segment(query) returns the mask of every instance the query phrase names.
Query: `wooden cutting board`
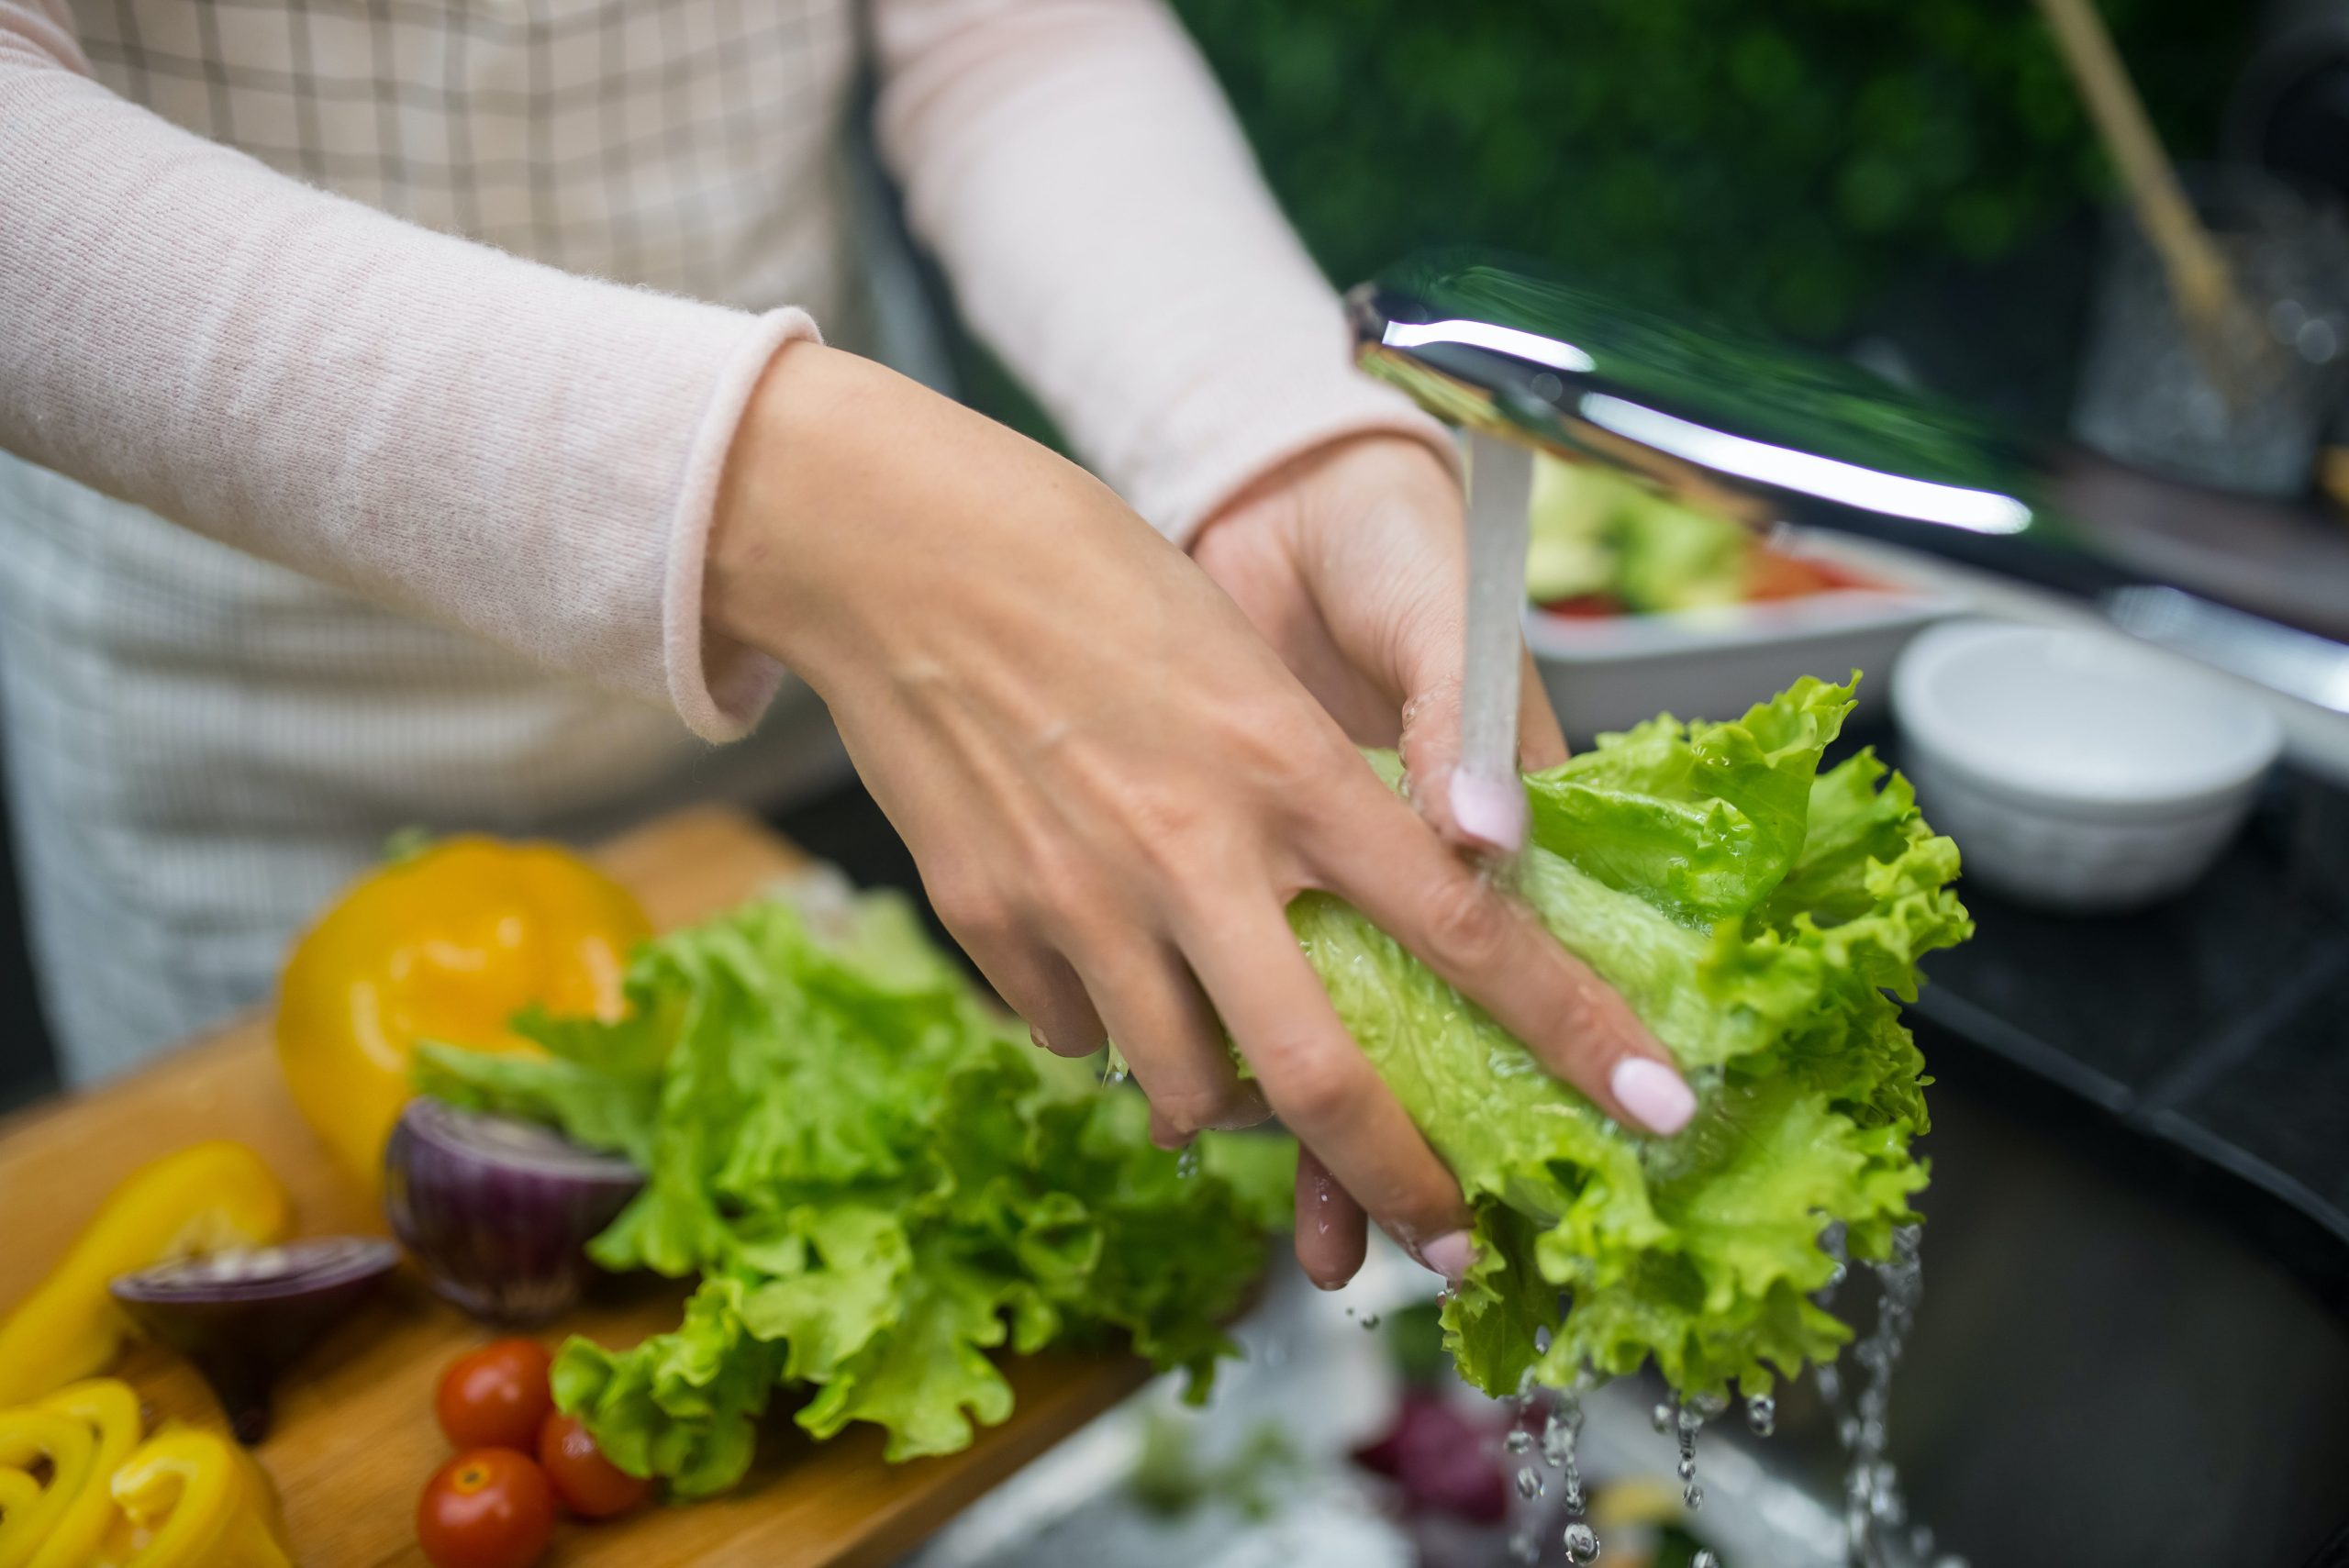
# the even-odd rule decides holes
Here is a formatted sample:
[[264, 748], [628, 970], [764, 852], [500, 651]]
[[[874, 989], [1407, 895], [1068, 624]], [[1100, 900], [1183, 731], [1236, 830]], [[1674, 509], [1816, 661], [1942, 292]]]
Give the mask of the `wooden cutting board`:
[[[1015, 1415], [960, 1455], [885, 1466], [877, 1430], [861, 1426], [826, 1444], [811, 1443], [779, 1410], [771, 1417], [752, 1473], [735, 1494], [684, 1507], [654, 1507], [602, 1526], [562, 1525], [545, 1568], [793, 1568], [889, 1562], [1006, 1476], [1141, 1384], [1148, 1369], [1132, 1356], [1043, 1354], [1004, 1362], [1018, 1401]], [[107, 1189], [138, 1163], [205, 1138], [235, 1138], [258, 1151], [295, 1196], [296, 1235], [383, 1232], [381, 1214], [337, 1171], [288, 1100], [277, 1072], [268, 1016], [257, 1014], [190, 1043], [127, 1079], [0, 1119], [0, 1309], [16, 1303], [56, 1262]], [[426, 1568], [413, 1540], [413, 1508], [427, 1477], [450, 1453], [432, 1419], [432, 1390], [448, 1361], [494, 1336], [430, 1296], [406, 1272], [393, 1289], [294, 1368], [280, 1388], [273, 1434], [258, 1451], [283, 1494], [293, 1546], [304, 1568]], [[666, 818], [612, 841], [596, 858], [640, 895], [655, 923], [665, 929], [720, 911], [795, 867], [801, 854], [752, 819], [727, 810], [700, 810]], [[683, 1289], [659, 1282], [608, 1282], [604, 1295], [544, 1334], [550, 1345], [572, 1330], [619, 1346], [674, 1324]], [[140, 1347], [117, 1369], [146, 1396], [151, 1419], [175, 1416], [226, 1429], [201, 1380], [173, 1359]]]

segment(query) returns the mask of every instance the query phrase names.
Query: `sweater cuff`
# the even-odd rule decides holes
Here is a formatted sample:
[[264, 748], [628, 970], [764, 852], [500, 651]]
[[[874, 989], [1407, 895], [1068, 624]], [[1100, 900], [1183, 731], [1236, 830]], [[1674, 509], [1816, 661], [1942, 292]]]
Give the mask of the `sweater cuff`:
[[705, 627], [703, 606], [708, 544], [725, 466], [749, 400], [774, 356], [786, 342], [821, 339], [817, 325], [805, 310], [785, 307], [760, 316], [726, 362], [717, 380], [687, 458], [670, 532], [662, 605], [663, 657], [671, 702], [688, 727], [704, 740], [720, 743], [740, 739], [751, 729], [775, 694], [785, 673], [781, 663], [755, 649]]
[[1286, 377], [1235, 374], [1219, 380], [1213, 395], [1175, 419], [1181, 434], [1170, 446], [1195, 455], [1193, 461], [1138, 484], [1130, 502], [1171, 539], [1186, 549], [1205, 521], [1266, 474], [1320, 447], [1360, 435], [1386, 433], [1421, 441], [1458, 477], [1461, 460], [1449, 428], [1419, 409], [1407, 395], [1341, 364], [1330, 371]]

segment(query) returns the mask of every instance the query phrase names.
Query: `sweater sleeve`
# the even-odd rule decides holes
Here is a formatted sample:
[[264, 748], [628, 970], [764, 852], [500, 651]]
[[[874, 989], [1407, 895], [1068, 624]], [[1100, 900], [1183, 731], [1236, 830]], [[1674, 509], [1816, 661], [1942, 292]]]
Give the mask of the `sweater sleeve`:
[[571, 275], [413, 226], [295, 182], [123, 101], [89, 78], [61, 0], [0, 0], [0, 447], [256, 555], [473, 631], [550, 665], [674, 706], [693, 729], [715, 740], [740, 735], [762, 710], [780, 674], [762, 654], [705, 639], [700, 610], [705, 543], [726, 451], [749, 394], [780, 344], [816, 330], [796, 309], [754, 316]]
[[881, 148], [905, 186], [911, 227], [942, 258], [967, 320], [1034, 391], [1086, 460], [1143, 515], [1181, 542], [1223, 501], [1277, 463], [1342, 435], [1385, 428], [1422, 439], [1453, 462], [1451, 441], [1403, 397], [1353, 370], [1340, 305], [1273, 203], [1214, 80], [1162, 0], [877, 0]]

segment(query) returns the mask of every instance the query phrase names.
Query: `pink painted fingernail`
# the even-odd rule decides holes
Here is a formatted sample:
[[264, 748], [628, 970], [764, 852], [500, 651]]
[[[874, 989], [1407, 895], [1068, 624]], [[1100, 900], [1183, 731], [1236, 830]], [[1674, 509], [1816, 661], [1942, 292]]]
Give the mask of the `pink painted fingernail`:
[[1421, 1261], [1431, 1270], [1441, 1274], [1453, 1285], [1459, 1284], [1473, 1262], [1474, 1251], [1469, 1233], [1464, 1230], [1456, 1230], [1442, 1236], [1428, 1243], [1420, 1251]]
[[1633, 1056], [1621, 1059], [1611, 1074], [1610, 1084], [1614, 1096], [1626, 1110], [1653, 1131], [1665, 1135], [1675, 1133], [1688, 1122], [1697, 1107], [1694, 1094], [1683, 1079], [1669, 1066], [1651, 1059]]
[[1455, 772], [1449, 784], [1449, 801], [1454, 821], [1464, 834], [1501, 853], [1513, 854], [1521, 847], [1526, 834], [1528, 813], [1522, 784], [1514, 780], [1497, 780]]

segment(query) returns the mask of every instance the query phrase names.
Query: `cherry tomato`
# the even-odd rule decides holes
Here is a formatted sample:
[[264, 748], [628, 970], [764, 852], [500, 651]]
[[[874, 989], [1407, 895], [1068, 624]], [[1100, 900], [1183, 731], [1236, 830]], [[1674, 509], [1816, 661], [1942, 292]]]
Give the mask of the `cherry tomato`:
[[539, 1460], [560, 1501], [571, 1513], [584, 1519], [602, 1519], [624, 1512], [642, 1501], [650, 1492], [650, 1482], [629, 1474], [605, 1457], [592, 1436], [576, 1418], [558, 1412], [550, 1415], [541, 1429], [538, 1447]]
[[418, 1501], [416, 1532], [425, 1557], [437, 1568], [530, 1568], [545, 1551], [554, 1528], [554, 1495], [543, 1471], [526, 1454], [504, 1448], [482, 1448], [459, 1455], [434, 1473]]
[[440, 1429], [455, 1449], [507, 1448], [528, 1455], [536, 1449], [539, 1429], [553, 1407], [548, 1382], [551, 1358], [543, 1347], [529, 1339], [512, 1338], [495, 1341], [454, 1362], [442, 1375], [436, 1397], [436, 1416]]

